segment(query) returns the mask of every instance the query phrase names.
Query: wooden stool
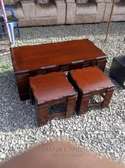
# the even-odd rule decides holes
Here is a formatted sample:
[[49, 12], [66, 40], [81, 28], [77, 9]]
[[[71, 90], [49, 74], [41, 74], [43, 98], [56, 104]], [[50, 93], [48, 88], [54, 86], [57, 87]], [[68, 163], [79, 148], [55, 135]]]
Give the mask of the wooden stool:
[[[49, 120], [55, 117], [68, 117], [72, 116], [75, 111], [77, 94], [76, 93], [72, 86], [69, 82], [66, 76], [63, 72], [55, 72], [45, 75], [40, 75], [33, 77], [30, 78], [31, 94], [35, 101], [36, 107], [37, 108], [38, 124], [44, 124]], [[61, 105], [65, 108], [62, 112], [62, 110]], [[57, 107], [55, 106], [56, 104], [57, 106]], [[53, 113], [52, 111], [53, 109]]]
[[[78, 104], [79, 107], [80, 105], [80, 113], [86, 112], [88, 110], [89, 100], [90, 102], [90, 97], [97, 95], [101, 96], [102, 99], [103, 97], [103, 101], [99, 102], [95, 101], [94, 103], [95, 105], [99, 105], [103, 108], [108, 106], [114, 90], [114, 86], [110, 79], [98, 68], [96, 67], [86, 67], [88, 68], [84, 68], [76, 70], [72, 70], [70, 74], [69, 72], [69, 79], [72, 83], [79, 93]], [[79, 110], [79, 108], [76, 109]]]

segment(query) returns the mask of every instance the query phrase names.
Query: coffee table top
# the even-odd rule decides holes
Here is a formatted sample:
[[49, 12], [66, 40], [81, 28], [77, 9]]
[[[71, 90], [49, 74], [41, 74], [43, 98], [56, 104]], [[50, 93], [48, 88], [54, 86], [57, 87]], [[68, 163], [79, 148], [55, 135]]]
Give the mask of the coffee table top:
[[55, 72], [45, 75], [39, 75], [34, 77], [30, 77], [30, 85], [32, 89], [34, 95], [38, 103], [39, 104], [40, 104], [54, 100], [59, 100], [57, 99], [63, 98], [67, 96], [71, 96], [76, 94], [76, 93], [63, 72]]
[[94, 59], [97, 59], [101, 57], [105, 57], [105, 53], [104, 53], [98, 48], [94, 45], [94, 43], [87, 39], [82, 39], [84, 40], [77, 40], [61, 42], [56, 43], [44, 44], [28, 46], [24, 46], [12, 48], [11, 47], [12, 59], [15, 72], [26, 71], [36, 70], [37, 69], [48, 66], [53, 66], [53, 65], [57, 66], [59, 65], [70, 64], [74, 62]]
[[86, 68], [74, 70], [71, 71], [71, 75], [73, 79], [74, 79], [80, 89], [83, 93], [88, 93], [99, 90], [103, 90], [102, 89], [114, 87], [114, 86], [110, 79], [97, 67], [88, 67]]

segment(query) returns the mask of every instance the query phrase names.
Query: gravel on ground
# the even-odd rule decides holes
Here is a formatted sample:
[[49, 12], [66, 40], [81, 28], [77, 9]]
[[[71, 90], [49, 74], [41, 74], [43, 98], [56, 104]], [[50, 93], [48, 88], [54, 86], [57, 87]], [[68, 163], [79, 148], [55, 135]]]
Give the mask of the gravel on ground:
[[[79, 116], [74, 116], [69, 119], [62, 119], [60, 120], [56, 119], [43, 126], [38, 128], [37, 125], [35, 110], [33, 105], [31, 105], [29, 101], [20, 102], [18, 94], [11, 62], [10, 52], [0, 54], [0, 161], [5, 160], [27, 149], [31, 146], [37, 143], [41, 142], [45, 142], [51, 139], [56, 138], [64, 138], [69, 139], [83, 146], [88, 150], [94, 151], [100, 155], [104, 155], [107, 157], [117, 161], [125, 163], [125, 91], [117, 85], [117, 87], [115, 91], [109, 108], [101, 109], [95, 109], [89, 110], [86, 114]], [[21, 38], [16, 42], [16, 46], [40, 43], [50, 42], [69, 40], [76, 38], [87, 38], [91, 40], [106, 53], [108, 57], [108, 61], [106, 69], [106, 72], [108, 72], [113, 58], [125, 54], [125, 23], [113, 23], [111, 28], [110, 35], [108, 39], [107, 43], [104, 43], [105, 34], [106, 30], [106, 24], [102, 23], [103, 24], [89, 24], [61, 26], [38, 27], [32, 28], [21, 28]]]

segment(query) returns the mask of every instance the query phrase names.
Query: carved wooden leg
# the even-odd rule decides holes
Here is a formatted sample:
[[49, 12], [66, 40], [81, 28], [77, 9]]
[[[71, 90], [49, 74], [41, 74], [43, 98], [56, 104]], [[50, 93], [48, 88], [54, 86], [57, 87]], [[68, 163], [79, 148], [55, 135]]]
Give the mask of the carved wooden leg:
[[80, 114], [85, 113], [88, 109], [89, 102], [90, 96], [91, 95], [83, 95], [82, 98], [80, 108]]
[[38, 124], [39, 126], [42, 125], [46, 124], [48, 122], [49, 118], [48, 105], [49, 104], [40, 104], [42, 105], [37, 105], [37, 112]]
[[102, 108], [110, 106], [109, 105], [110, 101], [113, 94], [114, 89], [107, 89], [104, 99], [104, 100], [101, 105]]
[[67, 100], [67, 106], [66, 117], [70, 117], [74, 114], [76, 106], [76, 96], [71, 96], [73, 97], [68, 97]]

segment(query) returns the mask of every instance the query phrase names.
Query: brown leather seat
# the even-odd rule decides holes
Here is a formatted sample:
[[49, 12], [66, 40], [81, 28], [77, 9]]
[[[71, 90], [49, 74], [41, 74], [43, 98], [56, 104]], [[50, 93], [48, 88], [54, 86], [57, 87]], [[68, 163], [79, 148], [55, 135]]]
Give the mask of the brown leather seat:
[[39, 104], [45, 103], [53, 100], [57, 100], [64, 97], [71, 96], [76, 94], [72, 86], [68, 81], [66, 78], [66, 75], [62, 72], [55, 72], [45, 75], [39, 75], [30, 78], [30, 86], [32, 89], [33, 93]]

